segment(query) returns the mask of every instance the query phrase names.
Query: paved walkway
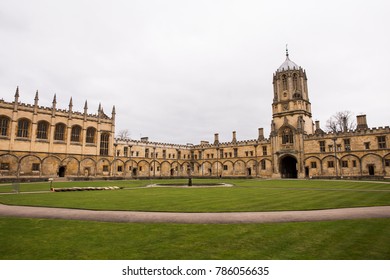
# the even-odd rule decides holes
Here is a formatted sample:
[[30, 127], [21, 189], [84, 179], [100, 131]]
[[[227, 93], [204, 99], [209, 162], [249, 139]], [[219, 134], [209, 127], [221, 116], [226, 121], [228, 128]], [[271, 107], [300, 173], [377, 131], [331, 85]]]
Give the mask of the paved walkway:
[[0, 204], [0, 216], [32, 218], [58, 219], [77, 220], [83, 220], [107, 222], [151, 223], [175, 223], [198, 224], [219, 224], [242, 223], [270, 223], [293, 222], [306, 222], [336, 220], [362, 219], [369, 218], [390, 218], [390, 206], [367, 207], [334, 209], [322, 210], [298, 211], [255, 212], [235, 212], [213, 213], [183, 213], [161, 212], [114, 211], [102, 211], [40, 207], [16, 206], [11, 206]]

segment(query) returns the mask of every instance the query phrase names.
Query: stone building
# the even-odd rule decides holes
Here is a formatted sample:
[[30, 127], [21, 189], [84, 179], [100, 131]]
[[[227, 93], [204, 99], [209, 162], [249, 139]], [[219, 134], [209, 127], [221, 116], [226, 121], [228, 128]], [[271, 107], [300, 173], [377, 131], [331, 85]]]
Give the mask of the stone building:
[[109, 167], [112, 161], [113, 153], [113, 141], [115, 129], [115, 107], [113, 109], [111, 118], [104, 114], [103, 110], [100, 106], [97, 114], [88, 114], [87, 101], [85, 104], [83, 113], [73, 111], [72, 97], [70, 100], [68, 110], [57, 109], [56, 96], [54, 96], [51, 108], [38, 106], [38, 92], [36, 93], [33, 105], [19, 102], [19, 88], [17, 88], [14, 102], [6, 102], [0, 99], [0, 177], [16, 177], [21, 178], [99, 176], [107, 176], [111, 174]]
[[148, 141], [147, 137], [140, 140], [114, 138], [115, 130], [115, 106], [110, 117], [104, 114], [103, 110], [99, 105], [98, 114], [92, 115], [87, 113], [87, 101], [83, 113], [72, 112], [72, 98], [68, 110], [57, 109], [56, 99], [54, 95], [52, 108], [45, 108], [38, 106], [38, 92], [32, 105], [19, 103], [19, 90], [17, 89], [14, 102], [0, 102], [0, 178], [46, 178], [50, 177], [137, 178], [168, 178], [193, 176], [202, 177], [228, 177], [297, 178], [356, 177], [374, 176], [379, 177], [390, 177], [390, 127], [369, 128], [365, 115], [357, 116], [357, 130], [334, 133], [325, 133], [320, 127], [319, 122], [313, 123], [305, 70], [291, 60], [287, 51], [285, 60], [273, 75], [273, 92], [271, 131], [269, 138], [265, 138], [263, 129], [259, 127], [257, 139], [239, 141], [233, 130], [231, 142], [220, 142], [218, 133], [214, 135], [214, 142], [201, 141], [198, 145], [180, 145]]

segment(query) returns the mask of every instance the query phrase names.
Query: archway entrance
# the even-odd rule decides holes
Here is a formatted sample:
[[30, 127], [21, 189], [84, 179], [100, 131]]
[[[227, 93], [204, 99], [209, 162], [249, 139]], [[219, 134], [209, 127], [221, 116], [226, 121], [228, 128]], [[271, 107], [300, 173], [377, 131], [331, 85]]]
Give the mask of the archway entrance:
[[61, 166], [59, 167], [58, 176], [61, 177], [65, 177], [65, 173], [66, 167], [65, 166]]
[[297, 170], [297, 161], [294, 157], [290, 156], [284, 156], [280, 161], [280, 167], [281, 177], [284, 178], [297, 178], [298, 173]]

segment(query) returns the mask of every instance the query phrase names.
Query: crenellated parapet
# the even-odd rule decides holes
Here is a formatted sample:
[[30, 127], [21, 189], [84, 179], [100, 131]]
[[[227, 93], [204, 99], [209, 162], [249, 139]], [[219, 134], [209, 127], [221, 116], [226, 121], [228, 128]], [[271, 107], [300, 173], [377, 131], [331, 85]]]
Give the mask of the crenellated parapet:
[[390, 126], [387, 126], [383, 127], [379, 127], [377, 128], [375, 127], [362, 130], [358, 129], [351, 131], [343, 132], [339, 132], [335, 133], [335, 132], [322, 133], [305, 135], [305, 139], [310, 140], [316, 140], [338, 138], [344, 138], [360, 136], [364, 136], [380, 134], [386, 134], [390, 133]]
[[113, 111], [113, 115], [110, 117], [105, 114], [102, 107], [99, 107], [98, 113], [88, 113], [84, 106], [84, 112], [73, 111], [72, 97], [68, 107], [70, 108], [66, 109], [57, 108], [56, 94], [54, 95], [52, 107], [42, 106], [39, 105], [38, 91], [36, 92], [33, 104], [25, 103], [19, 101], [20, 94], [19, 93], [19, 88], [17, 88], [15, 96], [15, 100], [12, 102], [7, 102], [2, 99], [0, 100], [0, 104], [3, 109], [13, 109], [16, 113], [16, 111], [32, 113], [36, 115], [42, 115], [40, 116], [49, 115], [61, 117], [66, 117], [80, 119], [85, 119], [91, 121], [96, 121], [99, 119], [105, 122], [110, 122], [114, 120], [115, 110]]

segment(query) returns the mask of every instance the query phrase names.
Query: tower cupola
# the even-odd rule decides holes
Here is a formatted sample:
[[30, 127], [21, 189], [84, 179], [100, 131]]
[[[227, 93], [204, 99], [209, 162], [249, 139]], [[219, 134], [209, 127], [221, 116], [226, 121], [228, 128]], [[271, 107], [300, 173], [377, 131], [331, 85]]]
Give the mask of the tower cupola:
[[297, 127], [299, 122], [297, 117], [300, 117], [300, 120], [304, 120], [305, 124], [301, 131], [308, 133], [312, 133], [311, 109], [311, 105], [309, 101], [306, 73], [304, 69], [290, 59], [288, 49], [286, 49], [286, 56], [285, 60], [276, 71], [273, 76], [274, 97], [272, 107], [273, 115], [273, 119], [276, 125], [276, 129], [280, 128], [287, 120], [288, 124]]

